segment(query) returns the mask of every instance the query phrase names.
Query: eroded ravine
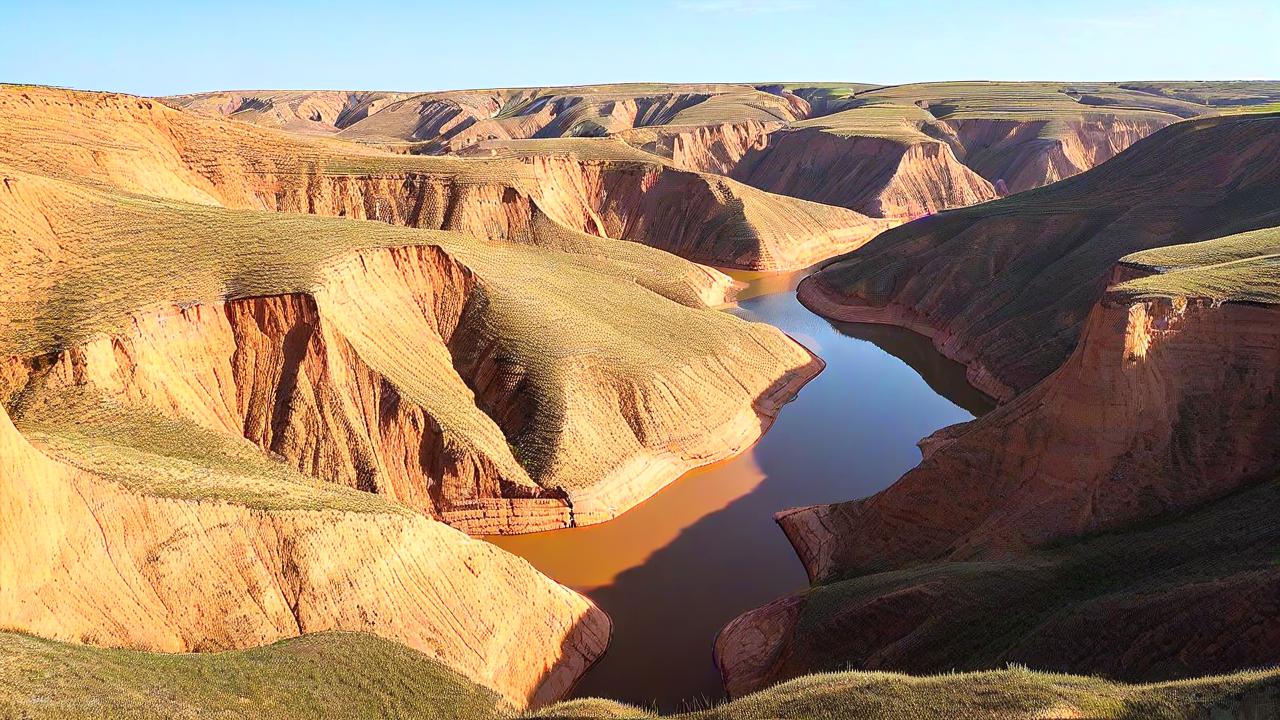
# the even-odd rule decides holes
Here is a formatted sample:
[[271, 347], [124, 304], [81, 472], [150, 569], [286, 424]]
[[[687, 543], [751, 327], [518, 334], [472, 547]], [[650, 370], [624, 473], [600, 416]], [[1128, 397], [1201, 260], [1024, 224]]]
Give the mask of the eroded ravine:
[[963, 367], [940, 356], [927, 339], [896, 327], [829, 323], [798, 304], [793, 289], [803, 274], [739, 274], [751, 283], [733, 313], [783, 330], [825, 360], [828, 368], [800, 392], [758, 444], [741, 456], [693, 471], [646, 502], [614, 520], [596, 526], [493, 539], [494, 543], [525, 558], [551, 577], [588, 595], [614, 619], [614, 635], [607, 653], [574, 689], [577, 696], [602, 696], [672, 710], [724, 695], [711, 651], [716, 632], [739, 613], [806, 585], [805, 574], [788, 543], [771, 518], [775, 511], [799, 505], [869, 495], [882, 489], [920, 461], [916, 442], [942, 426], [966, 420], [990, 408], [990, 401], [965, 383]]

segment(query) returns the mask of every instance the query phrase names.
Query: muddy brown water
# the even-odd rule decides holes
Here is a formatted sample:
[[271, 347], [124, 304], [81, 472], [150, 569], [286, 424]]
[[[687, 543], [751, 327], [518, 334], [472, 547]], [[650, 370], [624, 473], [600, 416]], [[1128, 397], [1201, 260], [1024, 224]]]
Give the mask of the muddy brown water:
[[725, 697], [710, 651], [718, 630], [740, 613], [807, 586], [804, 571], [771, 514], [788, 507], [864, 497], [883, 489], [920, 461], [917, 441], [943, 426], [967, 420], [993, 407], [991, 401], [966, 383], [963, 367], [939, 355], [926, 338], [893, 326], [833, 323], [808, 311], [796, 299], [794, 289], [804, 274], [732, 273], [749, 284], [731, 313], [778, 327], [821, 357], [828, 367], [782, 410], [774, 425], [755, 446], [742, 455], [688, 473], [650, 499], [610, 523], [521, 536], [489, 538], [495, 544], [521, 556], [554, 579], [591, 597], [614, 621], [614, 635], [606, 655], [578, 682], [573, 697], [605, 697], [665, 711], [683, 710]]

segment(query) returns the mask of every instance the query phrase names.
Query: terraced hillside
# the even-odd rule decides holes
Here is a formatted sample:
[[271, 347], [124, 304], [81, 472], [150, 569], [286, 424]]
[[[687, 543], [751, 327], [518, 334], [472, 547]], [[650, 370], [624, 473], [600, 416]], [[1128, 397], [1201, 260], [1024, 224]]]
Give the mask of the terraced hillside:
[[[79, 720], [106, 715], [140, 720], [200, 718], [216, 712], [247, 718], [282, 720], [330, 715], [346, 718], [443, 717], [466, 720], [657, 718], [653, 713], [605, 700], [571, 700], [522, 716], [493, 695], [415, 652], [366, 635], [322, 633], [250, 651], [178, 656], [85, 648], [17, 635], [0, 635], [0, 651], [8, 660], [0, 669], [0, 714], [39, 719]], [[689, 720], [858, 720], [961, 716], [975, 720], [1062, 717], [1146, 720], [1231, 717], [1263, 717], [1276, 709], [1279, 694], [1276, 672], [1255, 672], [1183, 682], [1136, 685], [1015, 669], [982, 673], [921, 677], [882, 673], [842, 673], [808, 676], [712, 709], [680, 715]]]
[[[492, 142], [609, 135], [685, 169], [723, 174], [763, 190], [852, 209], [879, 218], [908, 219], [950, 208], [969, 205], [1054, 182], [1096, 166], [1151, 132], [1183, 119], [1253, 108], [1280, 100], [1280, 84], [1264, 82], [1150, 83], [1039, 83], [971, 82], [918, 84], [884, 87], [857, 84], [631, 85], [445, 92], [412, 95], [362, 115], [369, 93], [346, 93], [353, 111], [334, 120], [331, 130], [342, 137], [412, 152], [459, 153]], [[316, 104], [330, 102], [335, 93], [260, 92], [213, 93], [167, 99], [175, 105], [277, 126]]]
[[861, 500], [785, 511], [777, 518], [805, 565], [815, 587], [740, 617], [722, 635], [717, 648], [727, 683], [739, 692], [817, 670], [849, 667], [929, 672], [1021, 661], [1042, 668], [1139, 680], [1270, 664], [1280, 625], [1271, 604], [1246, 600], [1276, 593], [1273, 524], [1280, 456], [1275, 387], [1280, 387], [1280, 243], [1277, 184], [1280, 115], [1195, 120], [1163, 130], [1104, 165], [1053, 187], [919, 221], [884, 234], [861, 252], [835, 262], [801, 284], [801, 299], [817, 311], [837, 319], [901, 324], [930, 333], [941, 348], [970, 362], [972, 376], [1003, 392], [1006, 403], [976, 421], [943, 429], [921, 442], [923, 462], [878, 495]]

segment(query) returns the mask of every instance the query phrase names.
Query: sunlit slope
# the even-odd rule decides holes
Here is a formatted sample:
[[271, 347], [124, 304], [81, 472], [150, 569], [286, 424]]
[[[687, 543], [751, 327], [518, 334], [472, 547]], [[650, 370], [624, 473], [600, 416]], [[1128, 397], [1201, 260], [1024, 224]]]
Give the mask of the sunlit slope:
[[[386, 494], [476, 531], [516, 530], [600, 520], [622, 511], [684, 471], [744, 448], [794, 387], [816, 372], [817, 362], [782, 334], [705, 307], [716, 277], [668, 255], [632, 244], [549, 230], [545, 245], [508, 243], [365, 222], [232, 210], [109, 193], [20, 173], [8, 173], [4, 209], [14, 258], [7, 269], [15, 289], [3, 301], [6, 350], [16, 354], [10, 387], [27, 404], [81, 386], [249, 439], [293, 462], [303, 473]], [[529, 527], [504, 499], [531, 500]], [[130, 348], [123, 358], [108, 348]]]
[[68, 720], [111, 718], [183, 720], [221, 716], [278, 720], [326, 717], [347, 719], [397, 717], [484, 720], [507, 716], [513, 711], [500, 697], [418, 652], [368, 634], [324, 633], [288, 640], [252, 650], [178, 655], [92, 648], [13, 634], [0, 635], [0, 716]]
[[[497, 698], [417, 653], [370, 636], [322, 633], [250, 651], [176, 656], [85, 648], [16, 635], [0, 635], [0, 712], [24, 718], [78, 720], [108, 716], [140, 720], [202, 718], [218, 711], [245, 718], [300, 719], [322, 715], [347, 718], [411, 717], [426, 720], [498, 720], [519, 715]], [[1138, 720], [1263, 717], [1276, 709], [1276, 673], [1258, 672], [1172, 683], [1126, 685], [1098, 679], [1014, 670], [922, 677], [885, 673], [831, 673], [804, 677], [714, 708], [682, 715], [690, 720], [858, 720], [936, 717], [987, 719], [1070, 717]], [[605, 700], [567, 701], [520, 717], [589, 720], [660, 717], [650, 712]]]
[[[555, 88], [524, 88], [431, 92], [415, 94], [266, 91], [224, 92], [177, 96], [164, 100], [174, 106], [289, 129], [299, 126], [298, 116], [305, 115], [314, 127], [326, 126], [343, 138], [369, 143], [410, 146], [421, 152], [456, 152], [481, 141], [533, 138], [601, 136], [639, 127], [749, 121], [788, 121], [806, 116], [809, 105], [792, 94], [764, 92], [747, 85], [701, 84], [622, 84]], [[336, 100], [344, 100], [346, 113], [326, 111]]]
[[1275, 389], [1280, 381], [1280, 280], [1276, 260], [1280, 116], [1261, 114], [1190, 120], [1162, 130], [1099, 167], [1050, 187], [928, 218], [883, 234], [862, 251], [833, 262], [800, 285], [801, 301], [831, 319], [897, 324], [929, 334], [941, 350], [969, 364], [969, 376], [1004, 401], [975, 421], [944, 428], [921, 442], [921, 463], [873, 497], [783, 511], [777, 517], [816, 586], [740, 617], [721, 637], [720, 664], [731, 684], [745, 690], [817, 670], [850, 667], [924, 672], [989, 667], [1009, 662], [1135, 680], [1186, 677], [1266, 665], [1280, 628], [1272, 610], [1247, 600], [1276, 588], [1274, 525], [1280, 450]]

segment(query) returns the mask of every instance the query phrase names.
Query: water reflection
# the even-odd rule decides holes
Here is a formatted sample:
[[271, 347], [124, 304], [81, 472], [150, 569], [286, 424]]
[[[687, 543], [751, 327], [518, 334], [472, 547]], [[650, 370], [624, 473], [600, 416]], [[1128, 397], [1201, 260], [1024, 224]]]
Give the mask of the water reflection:
[[734, 273], [750, 283], [732, 312], [747, 319], [771, 323], [804, 344], [827, 362], [827, 369], [789, 404], [763, 439], [744, 455], [688, 474], [653, 498], [615, 520], [603, 525], [493, 540], [497, 544], [523, 556], [553, 578], [590, 595], [614, 619], [614, 637], [607, 655], [580, 681], [575, 696], [603, 696], [666, 710], [682, 710], [687, 703], [722, 698], [722, 688], [710, 654], [716, 632], [737, 614], [805, 586], [804, 572], [771, 515], [787, 507], [863, 497], [884, 488], [920, 460], [915, 442], [942, 426], [967, 420], [990, 407], [990, 401], [965, 383], [963, 367], [938, 355], [926, 338], [888, 326], [833, 324], [807, 311], [795, 298], [794, 288], [803, 274], [773, 275]]

